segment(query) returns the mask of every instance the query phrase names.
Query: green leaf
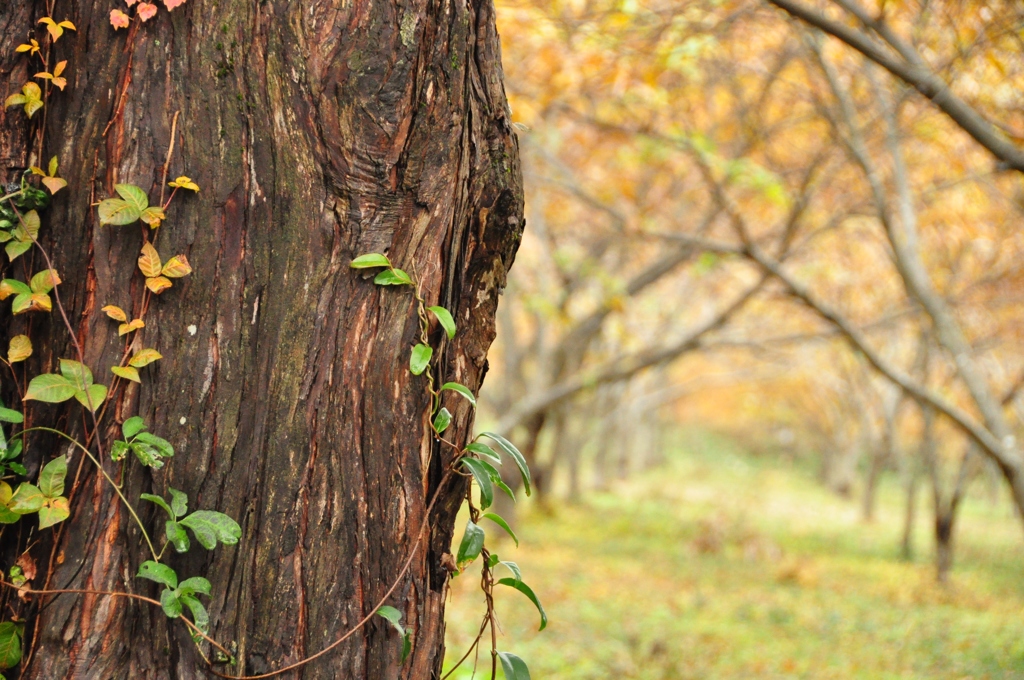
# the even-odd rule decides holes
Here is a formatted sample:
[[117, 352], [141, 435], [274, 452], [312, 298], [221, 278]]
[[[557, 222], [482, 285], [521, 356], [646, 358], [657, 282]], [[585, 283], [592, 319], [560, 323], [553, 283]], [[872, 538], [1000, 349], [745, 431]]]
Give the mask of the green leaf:
[[518, 566], [515, 562], [505, 561], [499, 561], [498, 563], [506, 567], [513, 573], [514, 577], [517, 581], [522, 581], [522, 575], [520, 570]]
[[6, 244], [5, 250], [11, 262], [32, 248], [33, 242], [29, 240], [24, 241], [11, 241]]
[[26, 284], [15, 279], [3, 279], [0, 283], [0, 300], [5, 299], [10, 295], [31, 294], [32, 292], [31, 288]]
[[468, 469], [472, 474], [480, 490], [480, 503], [481, 509], [487, 509], [493, 502], [493, 487], [490, 472], [494, 468], [484, 461], [464, 456], [461, 460], [462, 465]]
[[190, 547], [190, 542], [186, 531], [178, 522], [170, 520], [165, 521], [165, 535], [169, 542], [173, 545], [176, 552], [180, 553], [184, 553], [188, 551]]
[[506, 680], [531, 680], [528, 668], [523, 660], [516, 655], [509, 652], [497, 652]]
[[548, 621], [547, 616], [534, 591], [520, 579], [508, 578], [504, 578], [497, 581], [498, 584], [505, 585], [516, 589], [528, 597], [534, 604], [538, 610], [541, 618], [540, 631], [544, 630]]
[[140, 499], [151, 502], [159, 506], [165, 510], [173, 521], [176, 518], [166, 501], [162, 497], [152, 494], [144, 493], [140, 495]]
[[144, 367], [158, 360], [163, 358], [159, 352], [151, 348], [140, 349], [130, 360], [129, 363], [130, 367], [140, 368]]
[[209, 630], [209, 616], [205, 608], [199, 600], [192, 596], [183, 594], [179, 596], [179, 600], [187, 606], [191, 612], [193, 617], [193, 621], [197, 628], [207, 634]]
[[439, 434], [443, 433], [449, 426], [452, 420], [452, 415], [446, 408], [442, 407], [436, 415], [432, 425], [434, 430]]
[[206, 579], [202, 577], [191, 577], [179, 583], [178, 590], [179, 594], [189, 595], [193, 595], [197, 593], [209, 596], [212, 589], [211, 583]]
[[17, 424], [23, 422], [23, 414], [20, 412], [15, 410], [0, 406], [0, 421], [4, 422]]
[[122, 460], [129, 451], [129, 445], [123, 441], [118, 440], [113, 443], [110, 451], [111, 459], [115, 462]]
[[496, 480], [492, 480], [497, 487], [501, 490], [515, 503], [516, 501], [515, 495], [511, 488], [502, 480], [500, 478]]
[[54, 286], [58, 284], [60, 280], [55, 271], [47, 269], [37, 273], [31, 279], [29, 284], [31, 292], [39, 294], [45, 294], [50, 292]]
[[28, 514], [38, 512], [43, 506], [47, 499], [40, 490], [35, 486], [26, 482], [22, 482], [18, 487], [8, 506], [10, 510], [20, 515]]
[[456, 334], [456, 326], [453, 318], [451, 314], [446, 308], [439, 306], [433, 306], [426, 308], [432, 312], [446, 333], [449, 339], [453, 339]]
[[456, 382], [448, 382], [441, 386], [441, 391], [449, 390], [456, 392], [465, 398], [474, 406], [477, 404], [476, 399], [472, 392], [468, 388], [461, 384]]
[[374, 279], [374, 283], [378, 285], [412, 285], [413, 282], [410, 276], [403, 270], [395, 268], [391, 268], [380, 272]]
[[486, 513], [481, 516], [497, 524], [507, 532], [509, 536], [513, 539], [517, 547], [519, 546], [519, 542], [517, 536], [505, 520], [500, 516], [494, 513]]
[[406, 660], [411, 649], [411, 644], [410, 633], [401, 624], [401, 613], [396, 608], [384, 605], [377, 610], [377, 614], [386, 619], [403, 639], [403, 643], [402, 664]]
[[162, 458], [159, 453], [154, 447], [144, 443], [133, 442], [129, 446], [132, 451], [136, 456], [140, 463], [147, 467], [154, 469], [158, 469], [162, 468], [164, 464]]
[[83, 364], [77, 361], [65, 359], [60, 359], [60, 372], [65, 378], [79, 390], [83, 390], [93, 384], [94, 380], [91, 370]]
[[55, 374], [42, 374], [32, 379], [24, 396], [24, 400], [37, 400], [49, 403], [59, 403], [72, 398], [77, 391], [73, 383], [63, 376]]
[[181, 615], [183, 608], [178, 596], [174, 590], [166, 589], [161, 592], [161, 606], [165, 614], [169, 618], [177, 618]]
[[528, 497], [531, 493], [531, 488], [530, 484], [531, 480], [529, 469], [524, 456], [519, 451], [512, 443], [500, 435], [490, 432], [484, 432], [479, 436], [484, 436], [489, 438], [495, 442], [503, 451], [513, 458], [521, 473], [524, 484], [525, 492]]
[[421, 375], [426, 369], [432, 356], [433, 350], [430, 346], [419, 343], [413, 347], [410, 358], [410, 371], [415, 375]]
[[385, 255], [376, 253], [369, 253], [357, 257], [350, 262], [350, 267], [356, 269], [380, 267], [391, 267], [391, 262]]
[[156, 455], [165, 458], [174, 457], [174, 450], [172, 446], [168, 441], [149, 432], [144, 431], [135, 435], [133, 439], [132, 445], [142, 445], [150, 448], [154, 450]]
[[107, 394], [107, 387], [101, 384], [92, 384], [85, 390], [80, 390], [75, 393], [75, 398], [86, 408], [94, 412], [102, 406]]
[[0, 669], [7, 669], [16, 667], [21, 661], [22, 654], [21, 639], [22, 629], [17, 623], [6, 621], [0, 624]]
[[459, 548], [456, 560], [457, 566], [461, 569], [464, 565], [469, 563], [476, 559], [480, 554], [483, 548], [485, 536], [484, 530], [473, 522], [469, 520]]
[[122, 428], [122, 432], [126, 440], [129, 440], [140, 432], [146, 429], [146, 426], [143, 419], [139, 416], [133, 416], [124, 421]]
[[201, 545], [210, 550], [214, 549], [218, 540], [225, 545], [235, 545], [241, 537], [241, 528], [233, 519], [222, 513], [214, 511], [198, 510], [178, 522], [183, 526], [188, 527], [193, 533]]
[[187, 494], [173, 488], [168, 487], [168, 490], [171, 496], [171, 507], [174, 513], [175, 517], [181, 517], [187, 513], [188, 505], [188, 499]]
[[173, 589], [177, 587], [178, 583], [177, 575], [173, 569], [166, 565], [153, 561], [149, 560], [141, 563], [137, 576], [148, 579]]
[[51, 498], [46, 505], [38, 511], [39, 525], [39, 529], [42, 530], [67, 519], [70, 515], [69, 500], [63, 497]]
[[487, 445], [480, 442], [471, 442], [465, 446], [465, 450], [476, 454], [481, 457], [490, 461], [497, 465], [501, 465], [501, 460], [500, 455]]
[[67, 468], [66, 457], [62, 454], [45, 465], [39, 475], [39, 489], [43, 495], [49, 498], [55, 498], [61, 496], [64, 491]]
[[118, 226], [130, 224], [138, 220], [142, 212], [130, 203], [121, 199], [110, 198], [103, 200], [99, 203], [98, 210], [101, 226], [107, 224]]
[[129, 184], [116, 184], [114, 188], [124, 201], [133, 207], [140, 213], [148, 208], [149, 204], [148, 194], [139, 187]]

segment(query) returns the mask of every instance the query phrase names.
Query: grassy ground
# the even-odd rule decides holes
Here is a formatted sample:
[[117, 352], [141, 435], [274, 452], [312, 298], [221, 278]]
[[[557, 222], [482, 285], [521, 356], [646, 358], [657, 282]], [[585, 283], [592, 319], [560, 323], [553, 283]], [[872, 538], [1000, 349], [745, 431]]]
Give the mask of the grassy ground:
[[[557, 508], [551, 515], [524, 509], [519, 518], [520, 549], [504, 540], [497, 549], [502, 558], [516, 561], [546, 607], [551, 623], [539, 634], [537, 613], [523, 596], [505, 587], [496, 600], [504, 633], [498, 645], [525, 658], [535, 680], [739, 678], [1024, 678], [1024, 554], [1020, 528], [1006, 504], [996, 505], [977, 497], [968, 501], [958, 533], [958, 561], [950, 588], [939, 588], [934, 581], [926, 499], [922, 494], [916, 562], [898, 559], [901, 505], [895, 482], [882, 488], [877, 523], [861, 524], [856, 505], [824, 490], [808, 471], [774, 460], [750, 458], [721, 440], [707, 440], [678, 454], [664, 467], [639, 476], [608, 493], [591, 494], [583, 505]], [[472, 639], [483, 610], [474, 568], [453, 584], [447, 637], [451, 659], [458, 657]], [[479, 669], [490, 666], [485, 652]], [[452, 678], [470, 678], [461, 669]]]

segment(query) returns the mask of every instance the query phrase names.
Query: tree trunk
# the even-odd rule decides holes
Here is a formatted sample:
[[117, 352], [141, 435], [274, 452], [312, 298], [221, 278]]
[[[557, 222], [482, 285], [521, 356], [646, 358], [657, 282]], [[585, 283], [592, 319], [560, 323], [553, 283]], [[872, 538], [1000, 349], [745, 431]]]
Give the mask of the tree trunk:
[[[123, 486], [129, 499], [175, 487], [188, 493], [192, 507], [224, 511], [243, 526], [239, 545], [169, 558], [178, 573], [212, 580], [211, 636], [237, 648], [238, 667], [221, 666], [230, 676], [271, 671], [321, 650], [374, 609], [413, 549], [430, 498], [440, 493], [427, 538], [389, 601], [413, 630], [411, 656], [400, 665], [401, 643], [383, 620], [376, 618], [332, 652], [283, 678], [433, 678], [442, 667], [446, 573], [441, 564], [465, 488], [462, 481], [437, 488], [452, 453], [426, 434], [429, 402], [425, 379], [409, 373], [409, 350], [420, 332], [410, 288], [378, 286], [347, 263], [361, 253], [383, 252], [417, 279], [424, 299], [451, 309], [460, 331], [435, 357], [438, 374], [477, 390], [485, 374], [497, 300], [521, 237], [523, 197], [516, 144], [503, 89], [492, 3], [335, 3], [301, 0], [190, 2], [117, 33], [107, 19], [113, 4], [58, 1], [52, 16], [76, 23], [55, 48], [68, 61], [68, 87], [47, 105], [45, 158], [58, 153], [69, 188], [56, 196], [40, 234], [65, 282], [58, 290], [100, 382], [124, 350], [100, 306], [138, 307], [142, 282], [135, 264], [147, 227], [99, 227], [90, 203], [112, 194], [114, 182], [131, 182], [158, 196], [175, 111], [181, 111], [170, 175], [189, 174], [202, 191], [171, 206], [158, 246], [163, 257], [185, 252], [195, 271], [152, 303], [142, 341], [166, 356], [120, 398], [114, 417], [143, 414], [152, 431], [172, 441], [178, 454], [159, 472], [129, 464]], [[187, 631], [154, 607], [125, 600], [63, 595], [34, 610], [26, 643], [35, 649], [22, 678], [207, 678]], [[149, 582], [132, 578], [143, 558], [140, 536], [110, 488], [87, 467], [55, 550], [53, 587], [158, 593]], [[42, 1], [0, 5], [0, 76], [9, 93], [21, 88], [28, 60], [12, 51], [45, 12]], [[27, 165], [25, 116], [14, 107], [0, 114], [0, 154], [9, 178]], [[70, 347], [55, 313], [32, 330], [37, 347], [29, 375], [50, 371]], [[467, 402], [448, 395], [443, 402], [456, 418], [445, 438], [464, 443], [473, 421]], [[154, 535], [162, 535], [163, 517], [147, 506], [142, 516]], [[78, 418], [77, 405], [38, 410]], [[43, 566], [52, 554], [45, 541], [32, 551]], [[109, 415], [102, 431], [109, 440], [117, 430]], [[41, 451], [27, 451], [26, 462], [38, 461]]]
[[916, 467], [911, 461], [906, 480], [905, 493], [905, 507], [901, 545], [901, 558], [908, 561], [913, 560], [914, 544], [914, 529], [916, 518], [917, 488], [918, 476]]

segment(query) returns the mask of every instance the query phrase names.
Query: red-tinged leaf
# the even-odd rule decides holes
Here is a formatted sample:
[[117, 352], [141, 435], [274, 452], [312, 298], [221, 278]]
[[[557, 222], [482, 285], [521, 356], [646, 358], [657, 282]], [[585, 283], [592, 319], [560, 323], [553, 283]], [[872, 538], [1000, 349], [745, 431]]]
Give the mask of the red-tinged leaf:
[[186, 0], [163, 0], [164, 3], [169, 12], [175, 8], [184, 4]]
[[131, 321], [132, 322], [120, 324], [118, 330], [118, 335], [121, 336], [144, 327], [146, 323], [141, 319], [135, 319]]
[[137, 13], [143, 23], [156, 16], [157, 10], [156, 5], [146, 2], [140, 2], [137, 11]]
[[127, 28], [130, 24], [130, 20], [127, 14], [120, 10], [116, 9], [110, 11], [109, 19], [111, 24], [115, 30], [122, 28]]
[[65, 78], [61, 77], [54, 77], [51, 82], [54, 85], [63, 91], [66, 86], [67, 82]]
[[56, 193], [67, 186], [66, 180], [56, 177], [44, 177], [41, 181], [50, 191], [52, 195]]
[[165, 290], [172, 286], [172, 282], [167, 278], [163, 276], [156, 276], [158, 277], [146, 278], [146, 287], [154, 294], [160, 294]]
[[180, 255], [170, 258], [164, 265], [161, 272], [162, 275], [169, 278], [180, 278], [186, 276], [193, 271], [189, 264], [185, 255]]
[[164, 211], [160, 207], [150, 206], [141, 212], [140, 219], [154, 229], [160, 226], [161, 222], [165, 219]]
[[141, 384], [141, 380], [137, 369], [131, 366], [125, 367], [115, 366], [110, 368], [114, 374], [122, 378]]
[[136, 353], [129, 362], [129, 365], [136, 368], [141, 368], [163, 358], [159, 352], [151, 348], [145, 348]]

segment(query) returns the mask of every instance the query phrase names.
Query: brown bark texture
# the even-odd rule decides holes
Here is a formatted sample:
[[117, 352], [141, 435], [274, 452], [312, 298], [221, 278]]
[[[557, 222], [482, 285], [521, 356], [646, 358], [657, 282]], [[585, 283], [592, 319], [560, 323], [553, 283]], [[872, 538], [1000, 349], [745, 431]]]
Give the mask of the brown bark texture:
[[[244, 532], [239, 545], [169, 557], [179, 576], [206, 576], [213, 584], [211, 636], [237, 649], [239, 667], [219, 666], [225, 675], [268, 672], [319, 651], [367, 614], [395, 580], [420, 528], [430, 497], [442, 493], [411, 568], [390, 601], [412, 630], [413, 650], [404, 665], [397, 635], [379, 616], [330, 654], [283, 678], [432, 678], [442, 667], [446, 572], [439, 561], [449, 548], [465, 482], [437, 486], [453, 452], [429, 436], [426, 379], [409, 373], [409, 352], [419, 332], [411, 289], [374, 286], [371, 275], [347, 267], [359, 253], [383, 252], [417, 279], [427, 303], [444, 305], [453, 313], [460, 332], [450, 342], [434, 327], [436, 373], [477, 390], [486, 372], [497, 301], [521, 237], [523, 197], [517, 145], [504, 92], [499, 43], [491, 0], [372, 2], [365, 0], [195, 0], [117, 33], [107, 21], [113, 0], [57, 0], [53, 16], [77, 24], [57, 45], [58, 58], [68, 59], [68, 90], [55, 93], [47, 109], [45, 158], [57, 153], [68, 185], [45, 214], [41, 237], [66, 281], [58, 289], [98, 380], [106, 383], [124, 348], [100, 306], [138, 307], [143, 281], [135, 265], [146, 226], [100, 227], [91, 202], [111, 195], [117, 181], [139, 185], [157, 199], [175, 111], [181, 111], [170, 178], [187, 173], [202, 192], [174, 200], [157, 246], [163, 258], [186, 253], [195, 272], [153, 301], [142, 341], [166, 357], [143, 371], [143, 385], [129, 387], [101, 426], [109, 442], [123, 418], [140, 413], [153, 432], [172, 441], [177, 453], [160, 472], [129, 464], [123, 486], [129, 499], [175, 487], [189, 494], [191, 508], [217, 509], [238, 520]], [[35, 649], [22, 678], [209, 678], [185, 629], [149, 605], [102, 597], [62, 595], [33, 610], [25, 644]], [[157, 597], [155, 584], [132, 577], [147, 555], [141, 537], [109, 486], [85, 464], [58, 542], [44, 535], [31, 551], [43, 568], [54, 555], [50, 588], [125, 590]], [[0, 97], [16, 91], [32, 72], [14, 46], [35, 34], [43, 2], [0, 2]], [[30, 328], [37, 350], [28, 363], [29, 376], [56, 370], [57, 358], [73, 356], [58, 316], [12, 319], [4, 305], [4, 325], [12, 335]], [[0, 159], [8, 182], [35, 161], [28, 146], [40, 122], [13, 108], [0, 114]], [[447, 438], [464, 443], [474, 418], [466, 400], [446, 395], [443, 403], [456, 416]], [[34, 406], [33, 424], [76, 425], [78, 405]], [[36, 437], [24, 457], [31, 473], [58, 449], [58, 442]], [[142, 516], [154, 537], [163, 534], [160, 510], [140, 502]], [[3, 536], [4, 567], [20, 548], [10, 531]]]

